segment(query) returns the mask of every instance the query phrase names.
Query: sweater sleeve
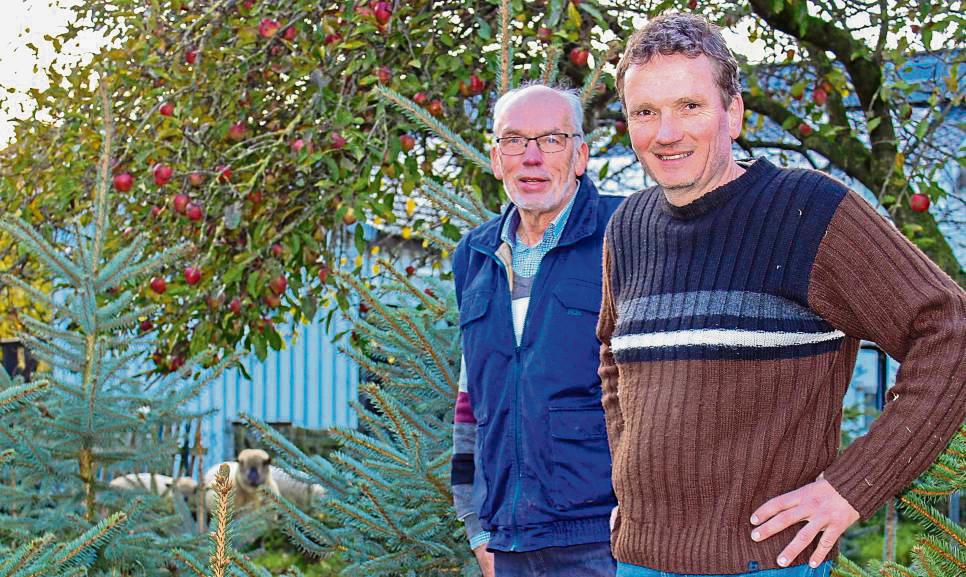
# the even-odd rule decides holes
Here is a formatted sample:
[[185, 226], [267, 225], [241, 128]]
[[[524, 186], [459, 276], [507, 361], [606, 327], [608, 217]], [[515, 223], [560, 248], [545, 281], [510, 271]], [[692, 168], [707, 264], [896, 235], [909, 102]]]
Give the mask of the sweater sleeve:
[[601, 380], [602, 394], [602, 404], [604, 409], [609, 445], [613, 460], [616, 456], [624, 426], [624, 421], [618, 395], [618, 385], [619, 373], [611, 349], [611, 338], [614, 331], [617, 316], [612, 289], [612, 263], [609, 257], [608, 240], [605, 236], [603, 252], [602, 296], [601, 307], [597, 328], [597, 336], [601, 343], [600, 354], [600, 363], [598, 371]]
[[476, 421], [474, 417], [467, 388], [465, 360], [461, 357], [461, 366], [459, 382], [459, 389], [454, 416], [453, 443], [454, 443], [451, 467], [451, 485], [455, 509], [458, 519], [463, 521], [472, 548], [489, 542], [489, 533], [483, 530], [477, 515], [472, 506], [473, 484], [475, 476], [475, 467], [474, 462], [476, 439]]
[[823, 477], [866, 519], [891, 497], [897, 494], [929, 466], [959, 428], [966, 415], [966, 294], [961, 288], [857, 194], [849, 190], [834, 214], [816, 256], [810, 279], [808, 298], [810, 306], [831, 324], [851, 337], [873, 341], [901, 363], [894, 387], [890, 390], [884, 412], [875, 420], [867, 434], [854, 441], [826, 470]]

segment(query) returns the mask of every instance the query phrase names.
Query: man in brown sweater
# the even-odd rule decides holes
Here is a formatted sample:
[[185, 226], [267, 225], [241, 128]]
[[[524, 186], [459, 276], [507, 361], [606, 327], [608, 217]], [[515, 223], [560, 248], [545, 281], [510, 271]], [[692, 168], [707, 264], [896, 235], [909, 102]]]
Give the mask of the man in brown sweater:
[[[777, 568], [783, 577], [826, 574], [840, 535], [857, 520], [871, 515], [926, 468], [966, 418], [966, 294], [854, 191], [818, 171], [779, 168], [764, 159], [736, 162], [731, 145], [742, 129], [743, 112], [737, 65], [717, 29], [698, 16], [675, 14], [656, 18], [632, 37], [617, 71], [617, 87], [627, 114], [631, 141], [638, 158], [658, 185], [632, 195], [612, 216], [604, 242], [603, 296], [597, 334], [602, 344], [600, 374], [617, 498], [612, 539], [619, 577], [655, 576], [659, 572], [689, 574], [737, 574]], [[885, 409], [866, 435], [838, 454], [842, 404], [862, 338], [874, 341], [903, 364]]]

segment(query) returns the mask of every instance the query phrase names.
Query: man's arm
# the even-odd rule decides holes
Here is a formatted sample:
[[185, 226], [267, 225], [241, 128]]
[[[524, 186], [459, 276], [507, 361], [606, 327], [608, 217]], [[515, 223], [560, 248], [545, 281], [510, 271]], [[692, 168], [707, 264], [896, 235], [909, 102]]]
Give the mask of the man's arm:
[[[483, 570], [484, 577], [492, 576], [492, 555], [485, 550], [491, 535], [482, 529], [478, 516], [472, 505], [473, 485], [475, 474], [474, 460], [476, 440], [476, 422], [473, 413], [467, 386], [465, 360], [461, 358], [461, 364], [458, 393], [454, 417], [453, 444], [453, 454], [451, 466], [451, 487], [457, 516], [464, 524], [470, 544]], [[490, 567], [491, 573], [487, 573], [487, 563]]]
[[838, 207], [817, 253], [809, 284], [808, 304], [831, 324], [852, 337], [874, 341], [902, 364], [882, 415], [874, 421], [867, 434], [853, 442], [814, 483], [770, 500], [752, 514], [753, 538], [759, 541], [802, 521], [808, 522], [779, 557], [780, 566], [793, 559], [821, 533], [819, 545], [809, 561], [814, 566], [821, 562], [847, 527], [860, 518], [870, 517], [887, 499], [897, 494], [928, 467], [966, 418], [966, 293], [859, 196], [849, 191]]
[[600, 364], [598, 373], [601, 380], [602, 394], [602, 403], [604, 410], [609, 443], [612, 459], [616, 459], [621, 435], [624, 428], [624, 422], [618, 396], [618, 370], [611, 349], [611, 339], [615, 326], [617, 317], [613, 294], [611, 289], [612, 265], [608, 249], [608, 240], [605, 236], [604, 242], [603, 257], [602, 300], [597, 330], [597, 336], [601, 343], [600, 354]]

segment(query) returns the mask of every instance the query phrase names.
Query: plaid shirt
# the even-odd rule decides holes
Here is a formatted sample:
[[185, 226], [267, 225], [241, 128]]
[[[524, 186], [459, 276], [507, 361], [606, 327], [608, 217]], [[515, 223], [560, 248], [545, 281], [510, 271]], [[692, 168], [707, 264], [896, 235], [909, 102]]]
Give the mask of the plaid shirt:
[[520, 218], [517, 207], [513, 207], [510, 216], [506, 219], [500, 238], [510, 246], [512, 255], [512, 269], [516, 275], [526, 278], [535, 276], [545, 255], [556, 246], [563, 231], [573, 206], [576, 195], [576, 190], [567, 205], [546, 229], [540, 242], [532, 247], [528, 246], [523, 242], [517, 242], [517, 229], [520, 223]]

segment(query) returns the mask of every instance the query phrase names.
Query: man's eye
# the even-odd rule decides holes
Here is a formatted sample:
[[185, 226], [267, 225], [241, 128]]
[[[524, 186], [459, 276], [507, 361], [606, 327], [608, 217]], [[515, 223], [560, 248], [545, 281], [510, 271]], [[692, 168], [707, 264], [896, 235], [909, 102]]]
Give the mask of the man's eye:
[[545, 143], [548, 144], [554, 145], [561, 144], [562, 140], [561, 136], [555, 134], [551, 134], [543, 137]]
[[698, 103], [690, 102], [685, 105], [685, 106], [687, 110], [696, 110], [701, 107]]
[[641, 109], [643, 110], [639, 110], [634, 113], [638, 116], [644, 117], [652, 115], [652, 111], [645, 109]]
[[524, 143], [524, 139], [521, 137], [507, 137], [500, 140], [504, 143], [508, 145], [515, 146], [520, 145]]

